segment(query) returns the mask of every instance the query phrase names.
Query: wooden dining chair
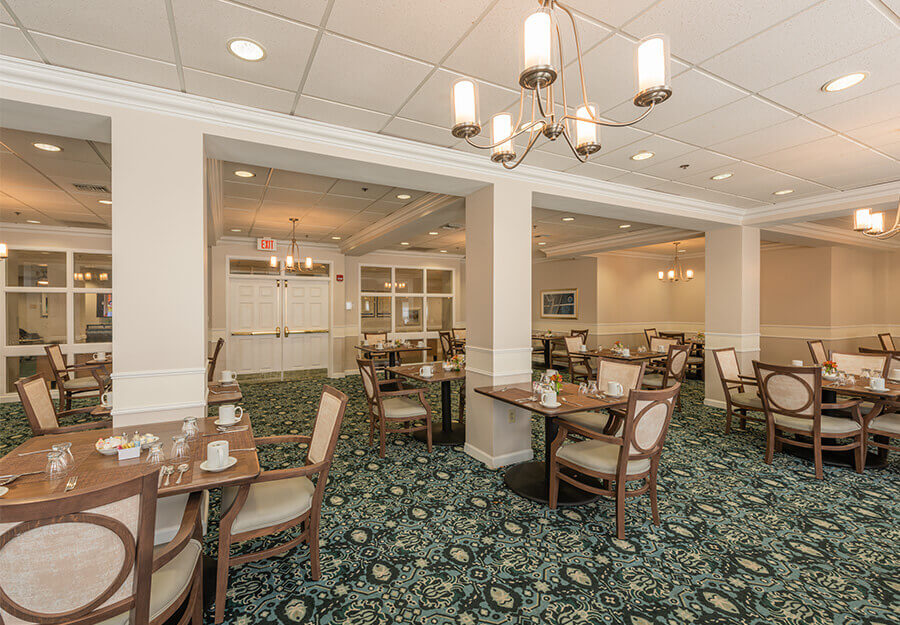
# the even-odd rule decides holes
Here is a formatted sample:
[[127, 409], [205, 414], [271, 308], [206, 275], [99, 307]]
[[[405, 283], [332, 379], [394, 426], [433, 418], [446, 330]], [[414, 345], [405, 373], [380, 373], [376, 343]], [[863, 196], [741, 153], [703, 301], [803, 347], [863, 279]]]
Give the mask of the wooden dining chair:
[[567, 364], [572, 383], [589, 382], [595, 375], [590, 363], [590, 358], [580, 353], [580, 347], [584, 344], [581, 337], [577, 335], [563, 337], [567, 352]]
[[[783, 443], [806, 448], [813, 450], [815, 477], [823, 480], [823, 451], [854, 451], [856, 473], [862, 473], [865, 462], [865, 443], [859, 406], [861, 400], [851, 400], [826, 404], [822, 402], [822, 368], [818, 365], [797, 367], [766, 364], [755, 360], [753, 364], [767, 421], [767, 445], [765, 457], [766, 464], [772, 464], [774, 451], [780, 451]], [[851, 418], [823, 415], [823, 409], [849, 411]], [[837, 439], [851, 439], [851, 443], [837, 444]], [[822, 440], [835, 440], [834, 444], [824, 444]]]
[[[651, 390], [658, 390], [670, 387], [677, 384], [680, 389], [687, 373], [687, 361], [691, 348], [691, 344], [670, 344], [662, 373], [648, 373], [643, 376], [642, 387]], [[680, 391], [676, 396], [677, 410], [681, 412], [682, 404]]]
[[450, 331], [438, 331], [439, 338], [443, 357], [443, 360], [449, 360], [455, 353], [454, 342]]
[[644, 330], [645, 338], [647, 343], [648, 349], [652, 349], [651, 339], [660, 336], [656, 328], [649, 328]]
[[49, 386], [42, 374], [37, 374], [17, 380], [14, 384], [34, 435], [39, 436], [47, 434], [58, 434], [75, 432], [93, 429], [112, 427], [112, 421], [107, 419], [65, 426], [59, 426], [59, 418], [80, 414], [88, 414], [98, 407], [90, 406], [62, 411], [57, 411], [49, 391]]
[[[625, 521], [624, 510], [626, 498], [649, 493], [653, 524], [660, 525], [657, 498], [657, 475], [661, 454], [677, 396], [680, 390], [680, 383], [671, 387], [656, 391], [636, 390], [630, 393], [621, 432], [615, 435], [599, 433], [592, 429], [584, 428], [565, 420], [558, 420], [559, 431], [551, 446], [549, 508], [556, 509], [560, 479], [582, 490], [614, 498], [616, 505], [616, 536], [621, 540], [625, 540]], [[637, 488], [627, 489], [627, 483], [642, 479], [643, 483]], [[602, 481], [598, 488], [593, 480], [579, 479], [582, 475]], [[585, 440], [564, 444], [573, 435]]]
[[[59, 395], [59, 409], [63, 411], [71, 409], [71, 402], [73, 397], [89, 394], [96, 394], [99, 403], [100, 396], [111, 386], [109, 376], [104, 366], [87, 364], [67, 366], [59, 344], [53, 344], [44, 346], [57, 387]], [[74, 377], [76, 372], [81, 372], [89, 374], [88, 376]]]
[[883, 376], [887, 376], [889, 356], [885, 354], [871, 354], [849, 353], [832, 351], [829, 358], [836, 363], [837, 369], [850, 375], [859, 376], [863, 376], [863, 370], [867, 369], [878, 372]]
[[[358, 366], [369, 412], [369, 445], [374, 444], [374, 434], [377, 427], [379, 435], [379, 456], [384, 459], [386, 451], [386, 438], [388, 434], [409, 434], [419, 431], [426, 431], [427, 452], [432, 452], [432, 410], [425, 397], [425, 389], [405, 386], [397, 380], [379, 380], [372, 362], [365, 359], [357, 359]], [[382, 390], [387, 385], [392, 385], [392, 390]], [[388, 427], [393, 424], [400, 424], [400, 427]]]
[[[730, 434], [733, 414], [738, 414], [740, 429], [745, 429], [747, 420], [764, 424], [767, 423], [755, 376], [749, 376], [741, 374], [735, 347], [712, 350], [714, 359], [722, 387], [726, 406], [726, 414], [725, 435]], [[759, 416], [751, 415], [750, 412], [758, 412]]]
[[467, 338], [467, 332], [466, 328], [452, 328], [451, 330], [453, 339], [456, 341], [465, 341]]
[[812, 359], [813, 364], [821, 365], [828, 360], [827, 351], [822, 340], [817, 339], [815, 340], [808, 340], [807, 343]]
[[208, 357], [208, 371], [207, 376], [208, 382], [212, 382], [214, 379], [215, 371], [221, 350], [225, 343], [225, 339], [221, 337], [216, 342], [212, 356]]
[[587, 344], [587, 340], [589, 335], [589, 330], [587, 329], [582, 330], [572, 329], [570, 332], [570, 336], [577, 337], [581, 339], [582, 344]]
[[[215, 609], [215, 623], [220, 623], [224, 616], [229, 567], [282, 554], [305, 542], [310, 550], [311, 579], [320, 579], [319, 532], [322, 500], [348, 399], [347, 395], [326, 384], [322, 391], [311, 435], [279, 435], [253, 438], [256, 446], [267, 445], [308, 444], [304, 466], [263, 471], [250, 483], [223, 489], [219, 533]], [[234, 556], [229, 553], [234, 544], [286, 531], [301, 524], [303, 530], [291, 539], [269, 548]], [[311, 476], [317, 476], [315, 484], [310, 480]]]
[[667, 353], [670, 346], [676, 345], [680, 344], [678, 340], [673, 338], [659, 337], [651, 337], [649, 351], [653, 353]]
[[659, 336], [663, 338], [669, 338], [676, 339], [680, 343], [685, 343], [685, 332], [664, 332], [659, 332]]
[[[385, 332], [369, 333], [364, 332], [363, 335], [365, 341], [370, 345], [374, 345], [380, 342], [387, 342], [388, 338], [388, 334]], [[378, 354], [373, 354], [371, 359], [376, 369], [382, 369], [389, 366], [390, 360], [386, 354], [376, 355]]]
[[[600, 357], [598, 362], [597, 377], [598, 390], [602, 393], [606, 391], [608, 383], [615, 381], [622, 385], [623, 391], [627, 394], [635, 390], [640, 389], [645, 369], [646, 362], [625, 362]], [[611, 409], [607, 412], [595, 411], [583, 411], [567, 414], [558, 418], [567, 420], [576, 426], [585, 428], [602, 433], [611, 434], [621, 426], [621, 421], [616, 422], [616, 417], [622, 418], [625, 414], [624, 410]]]
[[896, 350], [892, 335], [889, 333], [879, 333], [877, 336], [884, 350], [892, 351]]

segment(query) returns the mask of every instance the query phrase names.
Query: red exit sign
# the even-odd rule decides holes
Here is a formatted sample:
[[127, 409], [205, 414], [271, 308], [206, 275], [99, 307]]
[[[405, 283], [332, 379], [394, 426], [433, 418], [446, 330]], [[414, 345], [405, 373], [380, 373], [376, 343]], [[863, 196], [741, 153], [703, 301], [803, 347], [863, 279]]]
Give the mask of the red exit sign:
[[257, 238], [257, 249], [260, 251], [276, 251], [276, 243], [275, 239], [269, 238]]

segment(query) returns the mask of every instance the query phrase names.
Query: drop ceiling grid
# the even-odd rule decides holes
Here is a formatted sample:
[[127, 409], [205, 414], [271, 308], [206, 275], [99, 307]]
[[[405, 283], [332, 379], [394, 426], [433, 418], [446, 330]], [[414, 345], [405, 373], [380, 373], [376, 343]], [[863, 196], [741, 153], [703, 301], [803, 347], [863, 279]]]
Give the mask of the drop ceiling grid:
[[[370, 3], [359, 16], [348, 10], [350, 0], [318, 0], [300, 7], [282, 8], [282, 4], [252, 0], [172, 0], [174, 23], [168, 24], [163, 0], [141, 3], [148, 18], [142, 29], [153, 32], [109, 35], [113, 12], [133, 3], [95, 0], [70, 19], [52, 15], [51, 0], [8, 0], [13, 20], [24, 27], [26, 36], [62, 37], [104, 49], [103, 56], [83, 55], [80, 69], [124, 77], [135, 81], [153, 83], [157, 65], [147, 65], [147, 60], [174, 64], [179, 72], [187, 70], [187, 90], [204, 96], [234, 99], [246, 104], [262, 101], [262, 107], [287, 113], [295, 109], [328, 121], [335, 110], [359, 119], [358, 124], [389, 134], [460, 148], [460, 144], [443, 137], [449, 125], [449, 114], [441, 126], [435, 116], [422, 120], [422, 114], [404, 111], [434, 77], [443, 72], [457, 75], [452, 58], [491, 16], [531, 10], [532, 0], [495, 0], [486, 4], [468, 0], [454, 4], [453, 25], [441, 33], [442, 46], [451, 41], [449, 48], [441, 54], [439, 43], [419, 34], [429, 32], [429, 20], [437, 9], [428, 2], [405, 0]], [[843, 58], [866, 57], [866, 50], [889, 48], [898, 38], [898, 19], [892, 19], [888, 7], [877, 13], [871, 3], [853, 7], [865, 26], [847, 35], [837, 48], [841, 58], [804, 51], [808, 59], [787, 74], [777, 75], [777, 84], [771, 85], [735, 76], [742, 63], [721, 65], [721, 58], [744, 58], [780, 32], [794, 33], [795, 38], [809, 38], [813, 26], [829, 23], [829, 18], [844, 15], [853, 0], [760, 0], [765, 6], [730, 0], [660, 0], [656, 2], [617, 0], [599, 7], [588, 1], [577, 0], [573, 7], [588, 43], [585, 47], [586, 65], [591, 53], [622, 39], [632, 41], [651, 32], [667, 32], [672, 36], [674, 83], [681, 82], [687, 74], [702, 77], [701, 84], [720, 84], [743, 95], [762, 116], [764, 111], [782, 111], [781, 117], [774, 113], [759, 126], [749, 125], [750, 130], [719, 141], [714, 147], [699, 135], [677, 130], [682, 124], [704, 123], [704, 116], [734, 105], [733, 101], [692, 116], [695, 109], [666, 121], [664, 127], [650, 125], [655, 116], [648, 117], [646, 144], [679, 142], [686, 157], [692, 154], [706, 163], [718, 157], [749, 165], [828, 190], [878, 182], [895, 176], [887, 163], [873, 179], [826, 176], [815, 181], [795, 171], [772, 169], [754, 156], [729, 153], [722, 145], [765, 130], [773, 124], [800, 119], [865, 150], [896, 165], [893, 148], [883, 152], [871, 143], [889, 147], [892, 143], [862, 131], [857, 139], [842, 109], [830, 116], [840, 128], [831, 128], [828, 115], [809, 115], [833, 105], [795, 108], [794, 91], [778, 88], [790, 82], [809, 90], [802, 78], [833, 66], [837, 72]], [[295, 48], [296, 58], [290, 72], [253, 71], [253, 64], [234, 64], [220, 43], [203, 40], [209, 46], [197, 52], [196, 42], [189, 38], [208, 20], [220, 33], [224, 15], [233, 16], [234, 23], [267, 24], [273, 41], [261, 43], [280, 52], [286, 33], [311, 33], [297, 38], [305, 41], [315, 34], [308, 51]], [[358, 72], [364, 73], [382, 60], [394, 59], [403, 76], [393, 77], [390, 97], [363, 89], [363, 95], [348, 94], [346, 88], [323, 92], [322, 79], [315, 99], [324, 104], [305, 106], [319, 63], [332, 78], [341, 68], [320, 54], [322, 42], [337, 41], [358, 53]], [[633, 173], [617, 176], [624, 185], [639, 179], [635, 174], [680, 159], [676, 156], [653, 163], [635, 164], [617, 161], [615, 166]], [[540, 163], [554, 169], [578, 170], [578, 162], [565, 169], [558, 159], [541, 155]], [[515, 95], [512, 75], [507, 85], [480, 80], [485, 86]], [[629, 103], [624, 99], [602, 113], [609, 118], [624, 113]], [[749, 198], [731, 192], [724, 186], [713, 190], [741, 205]], [[202, 75], [191, 63], [191, 54], [199, 53], [208, 61], [194, 64], [204, 68]], [[89, 67], [89, 63], [110, 63], [116, 58], [117, 72], [104, 67]], [[683, 177], [665, 178], [666, 167], [658, 167], [656, 177], [683, 183]], [[852, 91], [832, 101], [836, 105], [856, 99]], [[388, 36], [393, 31], [416, 33], [407, 38]], [[690, 28], [701, 28], [706, 37], [690, 36]], [[125, 69], [140, 58], [143, 65], [127, 73]], [[774, 145], [761, 156], [792, 146]], [[706, 185], [678, 186], [686, 191], [695, 187], [706, 191]], [[704, 15], [704, 20], [684, 20], [682, 17]], [[888, 63], [879, 65], [883, 73], [892, 70]], [[867, 121], [865, 128], [884, 120], [880, 118]], [[183, 68], [178, 57], [189, 51]], [[365, 98], [382, 97], [380, 106]], [[845, 20], [840, 21], [840, 33], [848, 30]], [[172, 40], [179, 41], [179, 50], [172, 51]], [[558, 152], [553, 145], [539, 152]], [[608, 59], [598, 52], [598, 64]], [[155, 42], [145, 51], [144, 40]], [[879, 86], [885, 90], [900, 81]], [[630, 76], [630, 63], [622, 72]], [[809, 99], [822, 97], [818, 90]], [[770, 196], [765, 203], [780, 201]], [[378, 28], [388, 22], [391, 29]], [[168, 40], [167, 50], [161, 41]]]

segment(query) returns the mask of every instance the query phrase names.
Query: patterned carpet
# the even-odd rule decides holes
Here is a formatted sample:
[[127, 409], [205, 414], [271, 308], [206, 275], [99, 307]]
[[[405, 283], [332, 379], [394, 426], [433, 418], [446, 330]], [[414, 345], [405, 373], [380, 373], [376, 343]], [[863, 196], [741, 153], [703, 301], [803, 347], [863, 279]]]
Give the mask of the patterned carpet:
[[[626, 509], [627, 541], [615, 539], [613, 502], [605, 499], [582, 507], [554, 511], [516, 496], [504, 487], [502, 471], [491, 471], [458, 449], [436, 447], [431, 455], [414, 439], [392, 437], [384, 461], [368, 445], [358, 376], [328, 382], [351, 395], [322, 514], [322, 580], [310, 582], [307, 549], [232, 569], [226, 623], [299, 623], [383, 625], [390, 623], [444, 625], [625, 623], [631, 625], [668, 624], [898, 624], [900, 611], [900, 454], [894, 454], [888, 467], [858, 475], [851, 470], [825, 467], [825, 481], [814, 480], [809, 463], [780, 453], [771, 467], [763, 464], [764, 436], [758, 425], [724, 438], [722, 411], [703, 407], [701, 383], [688, 382], [683, 413], [674, 416], [660, 470], [661, 527], [652, 526], [647, 497], [630, 500]], [[253, 417], [258, 435], [309, 432], [322, 382], [318, 379], [245, 386], [245, 408]], [[0, 405], [0, 452], [4, 453], [29, 433], [19, 405]], [[300, 450], [270, 448], [260, 458], [267, 468], [289, 466], [303, 456]], [[542, 453], [542, 426], [534, 419], [535, 456]], [[215, 555], [216, 526], [212, 523], [206, 550]], [[440, 404], [437, 387], [430, 396], [436, 409]]]

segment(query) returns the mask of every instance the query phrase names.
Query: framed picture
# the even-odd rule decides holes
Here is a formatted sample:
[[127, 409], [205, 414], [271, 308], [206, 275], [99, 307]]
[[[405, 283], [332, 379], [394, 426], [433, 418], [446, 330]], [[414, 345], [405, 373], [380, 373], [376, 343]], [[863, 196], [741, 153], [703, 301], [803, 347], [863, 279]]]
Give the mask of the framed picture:
[[564, 289], [558, 290], [541, 291], [541, 318], [577, 319], [578, 313], [578, 289]]

